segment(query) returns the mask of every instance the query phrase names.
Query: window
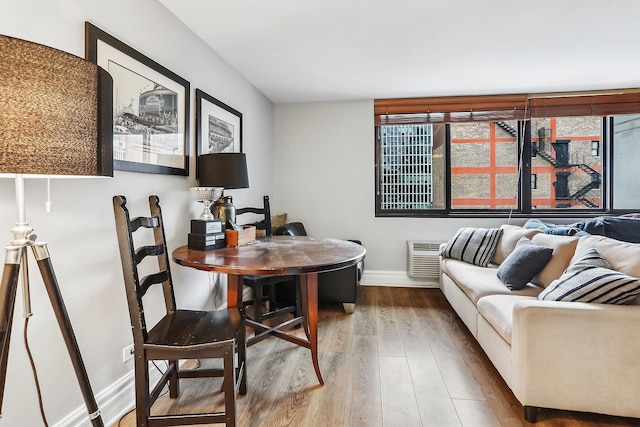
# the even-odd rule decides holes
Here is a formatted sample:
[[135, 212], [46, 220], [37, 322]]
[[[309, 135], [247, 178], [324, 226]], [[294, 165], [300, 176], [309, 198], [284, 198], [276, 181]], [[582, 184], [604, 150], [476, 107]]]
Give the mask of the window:
[[[435, 198], [433, 192], [433, 179], [434, 175], [433, 160], [433, 126], [429, 124], [401, 125], [383, 126], [380, 130], [380, 151], [381, 165], [379, 191], [382, 209], [390, 210], [399, 209], [411, 209], [416, 210], [429, 209], [434, 206], [434, 202], [442, 207], [442, 192]], [[437, 185], [438, 190], [442, 190], [442, 185]]]
[[376, 216], [512, 215], [536, 216], [619, 211], [638, 209], [640, 202], [632, 197], [634, 184], [640, 177], [631, 164], [640, 154], [640, 116], [626, 113], [640, 113], [640, 95], [635, 91], [621, 94], [535, 96], [523, 95], [382, 100], [375, 100], [376, 150]]
[[414, 125], [395, 125], [383, 126], [378, 129], [380, 143], [378, 147], [380, 162], [378, 168], [380, 176], [377, 193], [383, 210], [394, 211], [444, 209], [444, 195], [445, 171], [444, 164], [442, 126], [427, 124], [418, 124]]
[[594, 156], [592, 152], [593, 142], [599, 143], [603, 130], [603, 117], [591, 116], [570, 116], [572, 117], [531, 118], [532, 150], [538, 154], [531, 164], [531, 172], [536, 174], [539, 179], [537, 187], [531, 194], [531, 209], [537, 211], [547, 209], [602, 209], [602, 160], [599, 155]]
[[640, 169], [637, 164], [640, 157], [640, 115], [614, 116], [612, 127], [612, 162], [616, 165], [612, 170], [611, 177], [613, 186], [612, 195], [614, 209], [625, 210], [638, 210], [638, 185], [640, 182]]
[[518, 160], [517, 129], [517, 122], [480, 122], [454, 123], [450, 124], [451, 194], [451, 210], [467, 210], [513, 208], [517, 207]]

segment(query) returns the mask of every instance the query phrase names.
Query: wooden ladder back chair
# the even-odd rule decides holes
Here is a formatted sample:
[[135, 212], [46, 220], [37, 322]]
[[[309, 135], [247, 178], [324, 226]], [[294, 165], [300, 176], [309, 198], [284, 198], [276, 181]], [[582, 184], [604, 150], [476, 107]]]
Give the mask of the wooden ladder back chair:
[[250, 213], [258, 215], [263, 216], [263, 220], [259, 222], [251, 225], [255, 225], [257, 230], [264, 230], [266, 236], [272, 236], [272, 228], [269, 196], [263, 196], [263, 207], [259, 208], [255, 207], [248, 207], [240, 208], [236, 209], [236, 217], [240, 215]]
[[[295, 319], [301, 315], [300, 287], [298, 283], [298, 276], [244, 276], [244, 285], [250, 287], [253, 291], [253, 299], [242, 302], [244, 307], [252, 306], [252, 310], [247, 312], [247, 317], [256, 322], [261, 323], [267, 319], [284, 314], [292, 313]], [[249, 207], [236, 209], [236, 217], [243, 214], [250, 213], [261, 215], [265, 218], [257, 226], [258, 229], [264, 229], [266, 236], [272, 236], [272, 231], [271, 216], [269, 196], [263, 196], [263, 208]], [[289, 283], [288, 288], [296, 289], [287, 301], [279, 300], [276, 296], [276, 286], [283, 286], [284, 283]], [[268, 303], [267, 311], [263, 311], [262, 303]], [[251, 340], [250, 344], [256, 343], [256, 340]]]
[[[149, 201], [151, 216], [131, 219], [124, 196], [113, 196], [113, 205], [123, 273], [133, 335], [137, 426], [154, 426], [221, 423], [231, 426], [236, 426], [236, 393], [246, 394], [246, 364], [245, 323], [243, 309], [234, 308], [212, 311], [184, 310], [177, 308], [175, 298], [159, 200], [158, 196], [150, 196]], [[165, 386], [169, 386], [171, 399], [178, 397], [180, 378], [223, 377], [224, 412], [184, 414], [151, 415], [151, 408]], [[145, 317], [144, 296], [153, 285], [161, 285], [165, 306], [165, 313], [158, 322], [149, 329]], [[223, 369], [181, 369], [178, 362], [182, 359], [211, 359], [223, 359]], [[149, 361], [166, 360], [168, 367], [154, 388], [150, 390]], [[153, 229], [153, 244], [134, 247], [134, 232], [143, 229]], [[153, 267], [153, 272], [143, 276], [138, 267], [148, 257], [157, 257], [157, 268], [145, 262], [145, 273]], [[145, 237], [136, 234], [136, 238]]]

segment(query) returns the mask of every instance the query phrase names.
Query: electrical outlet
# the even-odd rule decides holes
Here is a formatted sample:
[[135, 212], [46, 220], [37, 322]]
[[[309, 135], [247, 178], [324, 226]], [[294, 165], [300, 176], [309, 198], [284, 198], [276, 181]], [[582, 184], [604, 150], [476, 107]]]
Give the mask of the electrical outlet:
[[134, 352], [134, 346], [135, 345], [131, 344], [122, 349], [123, 364], [124, 363], [133, 358]]

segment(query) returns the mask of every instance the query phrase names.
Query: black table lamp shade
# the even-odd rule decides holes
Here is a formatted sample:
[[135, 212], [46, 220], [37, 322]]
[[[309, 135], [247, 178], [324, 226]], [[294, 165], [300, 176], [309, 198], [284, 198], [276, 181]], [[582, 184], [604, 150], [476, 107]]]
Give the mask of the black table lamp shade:
[[230, 189], [249, 188], [246, 158], [245, 153], [210, 153], [198, 157], [199, 185], [202, 187], [222, 187], [226, 189]]

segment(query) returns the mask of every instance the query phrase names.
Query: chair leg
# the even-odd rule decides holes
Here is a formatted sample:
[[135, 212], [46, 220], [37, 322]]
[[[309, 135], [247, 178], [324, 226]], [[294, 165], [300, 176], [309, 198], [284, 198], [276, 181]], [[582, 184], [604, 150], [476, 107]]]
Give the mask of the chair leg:
[[343, 306], [345, 313], [349, 314], [353, 314], [355, 311], [355, 303], [343, 303]]
[[238, 336], [237, 344], [238, 362], [238, 366], [242, 368], [242, 374], [240, 380], [239, 394], [246, 395], [247, 391], [247, 381], [246, 346], [246, 329], [244, 319]]
[[259, 323], [262, 323], [262, 308], [263, 290], [263, 286], [259, 284], [255, 285], [252, 293], [254, 293], [253, 298], [254, 305], [253, 306], [254, 314], [254, 318], [253, 320]]
[[141, 427], [146, 427], [148, 424], [148, 419], [150, 415], [149, 388], [149, 381], [148, 362], [143, 357], [139, 357], [136, 353], [135, 358], [134, 374], [135, 378], [136, 418], [137, 425]]
[[275, 285], [274, 284], [270, 284], [269, 286], [268, 284], [268, 294], [266, 299], [267, 299], [269, 305], [267, 311], [267, 312], [271, 312], [272, 311], [277, 310], [278, 306], [277, 301]]
[[294, 316], [299, 318], [302, 314], [301, 303], [301, 298], [300, 283], [299, 276], [297, 276], [295, 282], [295, 311]]
[[233, 350], [233, 346], [230, 347], [224, 357], [224, 393], [225, 405], [226, 427], [235, 427], [236, 423], [236, 402], [235, 373], [236, 369], [235, 362], [235, 355]]
[[174, 371], [169, 380], [169, 389], [171, 398], [177, 398], [180, 392], [179, 387], [178, 372], [179, 364], [179, 360], [168, 361], [169, 368], [173, 367]]
[[537, 418], [538, 408], [534, 406], [524, 406], [524, 416], [525, 420], [531, 423], [536, 423]]

